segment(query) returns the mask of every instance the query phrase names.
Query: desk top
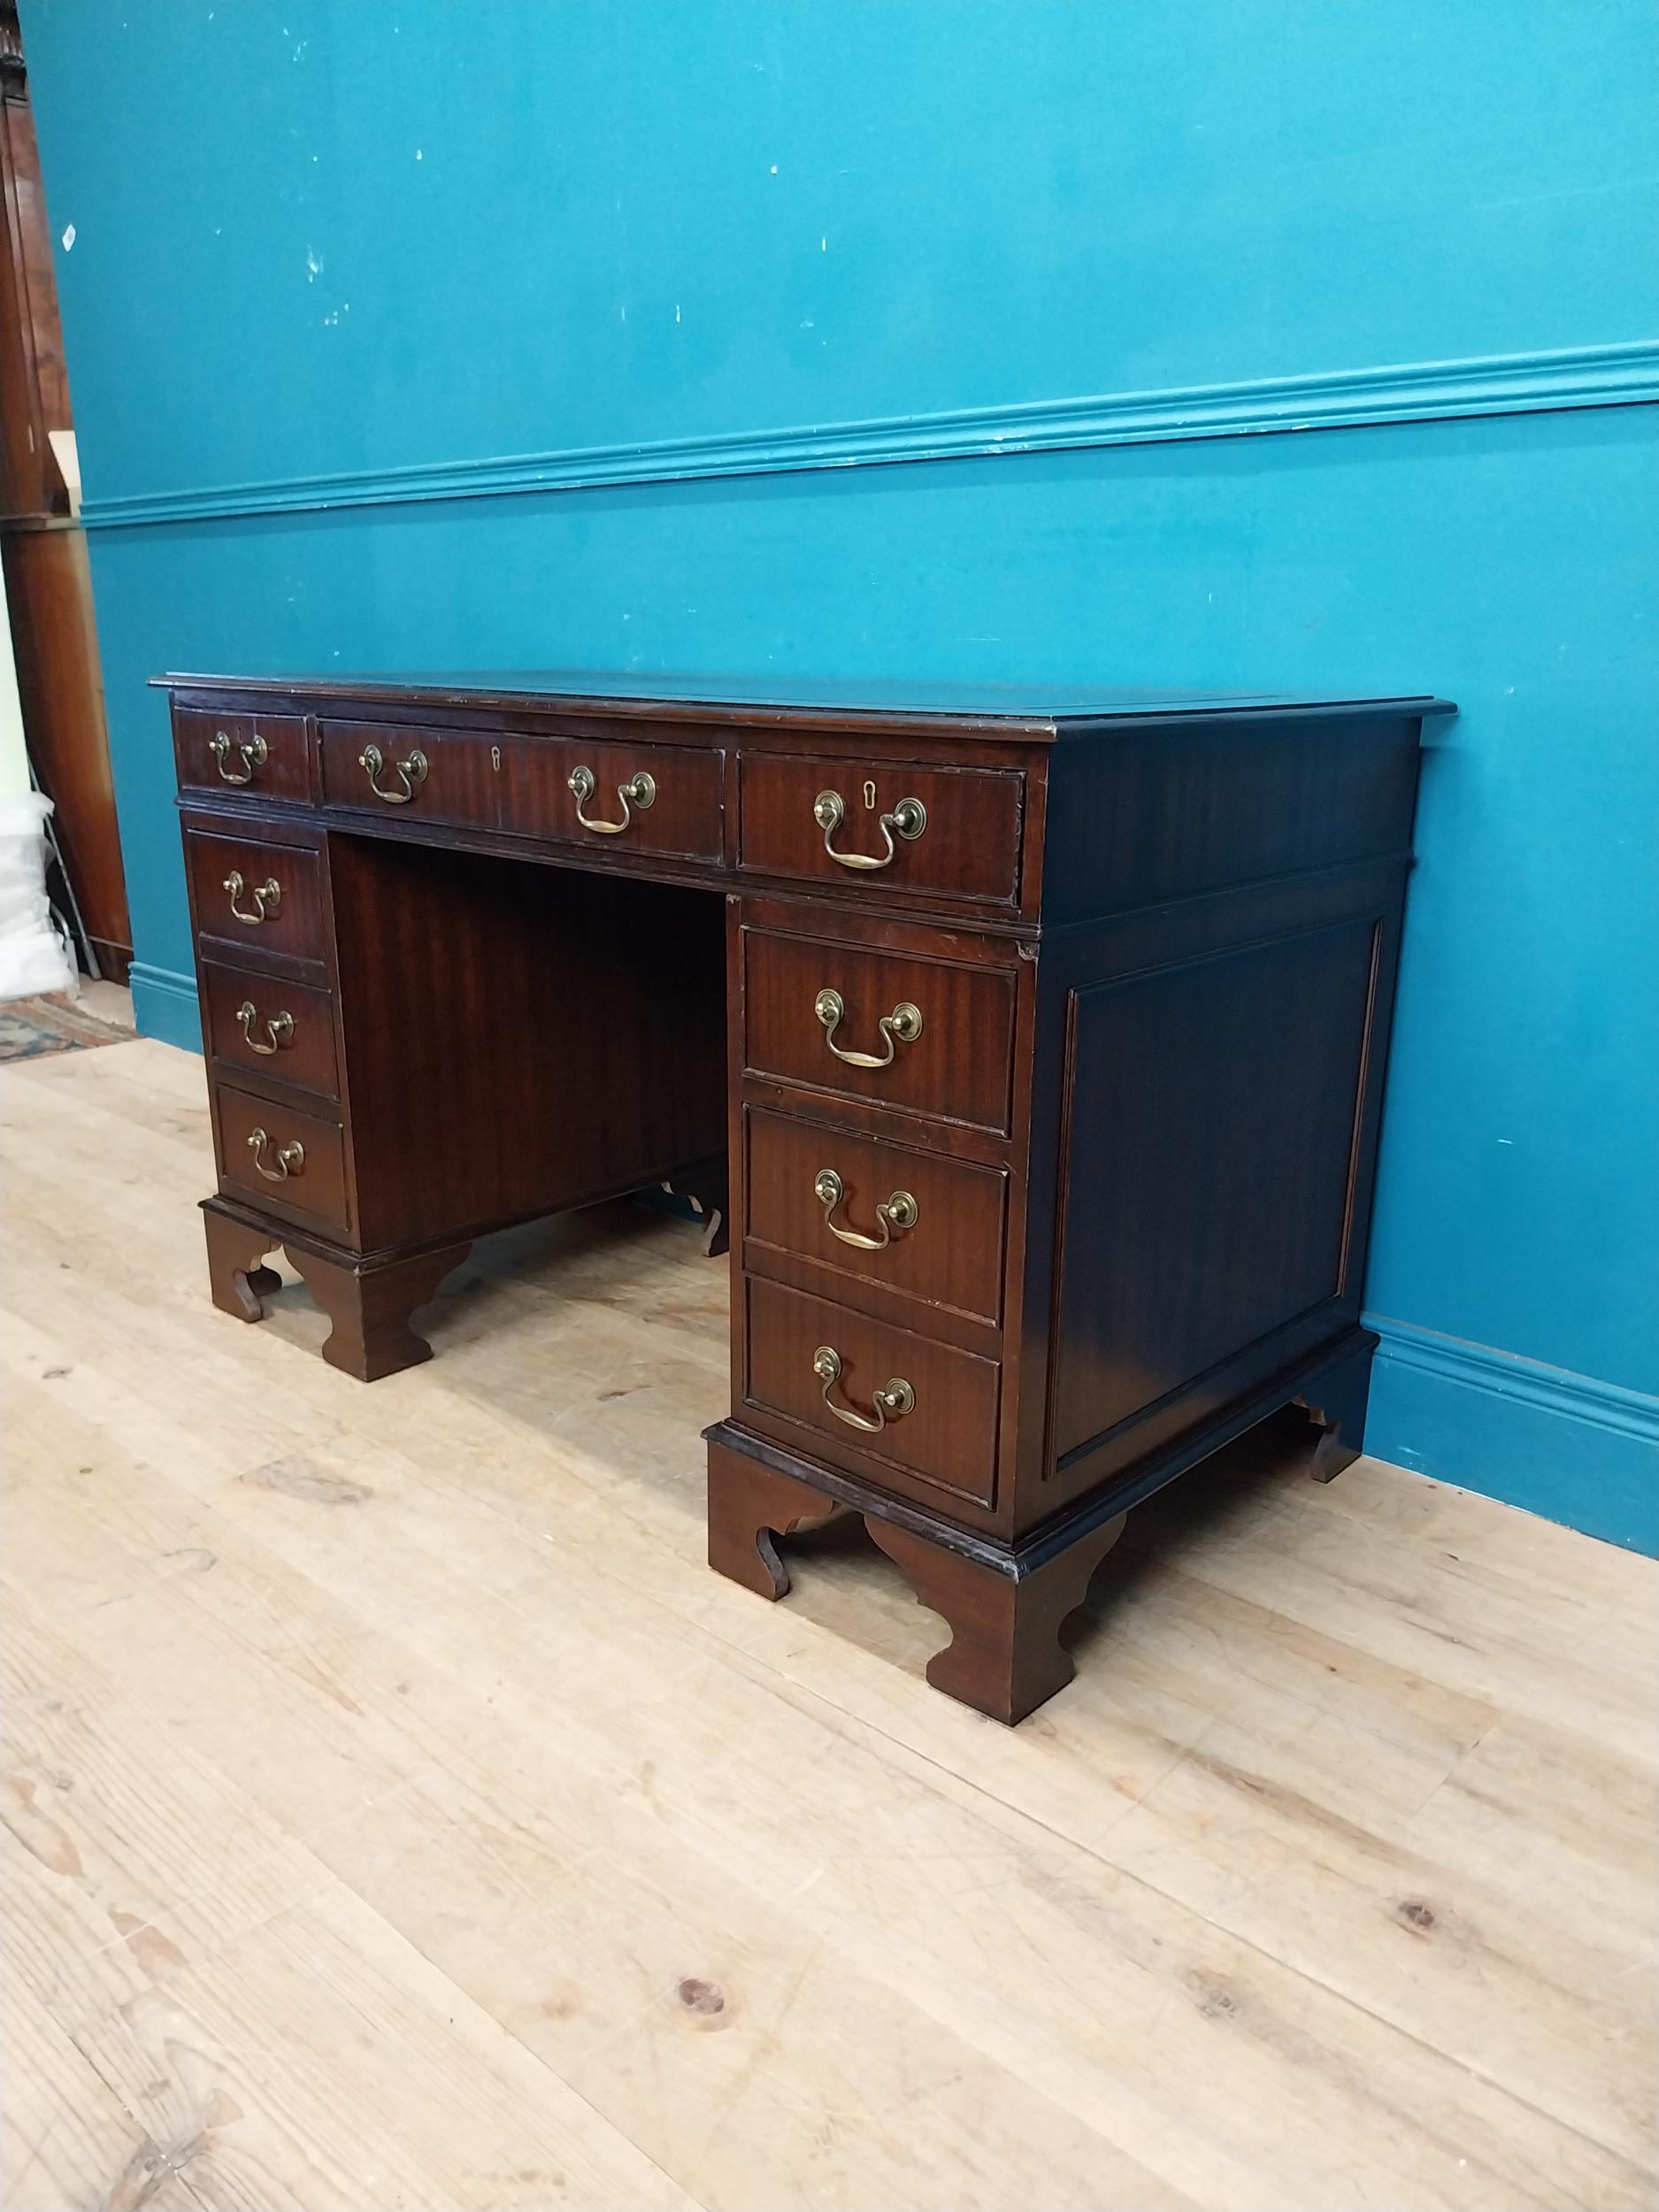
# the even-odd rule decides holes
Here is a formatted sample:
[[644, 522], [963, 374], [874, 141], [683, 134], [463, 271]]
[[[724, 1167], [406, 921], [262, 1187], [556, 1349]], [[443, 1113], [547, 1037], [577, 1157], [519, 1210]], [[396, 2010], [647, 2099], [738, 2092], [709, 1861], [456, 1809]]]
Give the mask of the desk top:
[[516, 703], [626, 718], [670, 712], [680, 719], [811, 726], [857, 718], [887, 725], [927, 722], [966, 733], [1053, 739], [1075, 727], [1164, 719], [1218, 721], [1262, 716], [1431, 717], [1456, 711], [1450, 703], [1426, 695], [1379, 698], [1216, 692], [1039, 682], [1002, 685], [677, 673], [580, 670], [480, 670], [252, 676], [172, 673], [154, 680], [166, 689], [400, 702], [432, 706], [511, 708]]

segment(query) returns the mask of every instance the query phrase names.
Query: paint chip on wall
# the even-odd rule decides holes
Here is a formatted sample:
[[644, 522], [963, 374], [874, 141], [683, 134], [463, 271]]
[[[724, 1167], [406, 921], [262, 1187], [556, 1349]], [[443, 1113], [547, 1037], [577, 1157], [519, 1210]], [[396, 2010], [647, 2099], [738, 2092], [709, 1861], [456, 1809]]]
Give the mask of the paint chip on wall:
[[65, 228], [61, 241], [63, 250], [66, 253], [72, 250], [77, 235], [76, 227], [72, 222]]

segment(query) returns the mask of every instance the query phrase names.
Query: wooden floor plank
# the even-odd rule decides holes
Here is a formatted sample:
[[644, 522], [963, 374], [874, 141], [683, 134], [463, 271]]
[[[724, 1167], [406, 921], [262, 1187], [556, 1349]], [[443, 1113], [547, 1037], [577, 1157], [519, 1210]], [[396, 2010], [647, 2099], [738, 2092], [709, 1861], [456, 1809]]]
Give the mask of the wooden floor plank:
[[1071, 2206], [1625, 2206], [1652, 2202], [1653, 1565], [1404, 1471], [1363, 1461], [1328, 1491], [1252, 1446], [1138, 1516], [1080, 1625], [1079, 1682], [1013, 1735], [926, 1691], [918, 1675], [941, 1630], [856, 1530], [806, 1545], [791, 1601], [768, 1609], [702, 1564], [700, 1424], [724, 1409], [726, 1286], [682, 1225], [623, 1208], [487, 1242], [432, 1310], [436, 1362], [365, 1391], [314, 1358], [324, 1325], [296, 1288], [253, 1330], [207, 1308], [194, 1201], [211, 1175], [199, 1064], [143, 1041], [6, 1069], [0, 1103], [17, 1194], [0, 1303], [11, 1449], [4, 1679], [17, 1718], [0, 1786], [20, 1903], [8, 1959], [32, 2103], [6, 2146], [93, 2203], [335, 2206], [346, 2201], [997, 2207], [1035, 2200]]

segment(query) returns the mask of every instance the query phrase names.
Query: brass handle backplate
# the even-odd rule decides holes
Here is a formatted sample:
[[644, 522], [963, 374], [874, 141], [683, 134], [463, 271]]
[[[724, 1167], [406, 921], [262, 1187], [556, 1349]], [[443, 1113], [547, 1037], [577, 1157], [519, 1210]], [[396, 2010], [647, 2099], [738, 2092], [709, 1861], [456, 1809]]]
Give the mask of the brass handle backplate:
[[413, 749], [402, 759], [391, 764], [402, 788], [388, 789], [379, 780], [387, 764], [380, 747], [371, 743], [358, 755], [359, 764], [365, 771], [375, 795], [387, 803], [405, 804], [413, 799], [416, 788], [426, 780], [429, 772], [429, 764], [424, 752], [418, 748]]
[[303, 1146], [296, 1139], [279, 1145], [274, 1154], [274, 1164], [268, 1164], [265, 1150], [270, 1141], [264, 1127], [255, 1127], [245, 1140], [257, 1171], [266, 1179], [280, 1182], [303, 1173], [305, 1155]]
[[267, 1018], [264, 1025], [267, 1041], [261, 1043], [252, 1034], [253, 1025], [257, 1018], [256, 1007], [251, 1001], [244, 1001], [238, 1009], [236, 1018], [245, 1043], [251, 1051], [263, 1056], [269, 1056], [292, 1043], [295, 1031], [294, 1018], [290, 1012], [283, 1011], [273, 1017]]
[[830, 858], [851, 870], [872, 871], [888, 867], [898, 855], [894, 834], [911, 842], [920, 838], [926, 826], [926, 810], [921, 802], [910, 796], [901, 800], [893, 809], [879, 815], [877, 821], [886, 847], [881, 855], [863, 855], [836, 850], [831, 841], [833, 833], [846, 818], [846, 803], [839, 793], [831, 789], [818, 793], [813, 803], [812, 816], [823, 832], [825, 849]]
[[874, 1209], [881, 1233], [875, 1237], [837, 1225], [833, 1217], [846, 1192], [842, 1177], [833, 1167], [819, 1170], [814, 1180], [814, 1193], [824, 1210], [825, 1225], [837, 1240], [859, 1250], [876, 1251], [886, 1249], [895, 1237], [914, 1227], [920, 1215], [916, 1198], [907, 1191], [895, 1190]]
[[822, 1398], [828, 1410], [841, 1422], [865, 1432], [879, 1432], [889, 1422], [914, 1410], [917, 1397], [911, 1383], [902, 1378], [891, 1378], [884, 1387], [872, 1394], [872, 1415], [866, 1416], [851, 1408], [833, 1402], [830, 1393], [841, 1378], [843, 1364], [841, 1355], [832, 1346], [821, 1345], [813, 1353], [812, 1368], [820, 1383]]
[[630, 826], [633, 808], [646, 811], [654, 803], [657, 793], [655, 780], [648, 772], [641, 772], [615, 787], [623, 810], [620, 822], [589, 818], [583, 810], [597, 787], [594, 772], [585, 765], [577, 767], [568, 778], [568, 787], [577, 799], [577, 820], [590, 832], [607, 835], [621, 833]]
[[238, 773], [230, 771], [226, 764], [232, 752], [233, 741], [227, 731], [218, 730], [211, 740], [211, 749], [215, 757], [218, 774], [222, 781], [231, 786], [245, 786], [252, 781], [255, 770], [265, 765], [268, 757], [266, 739], [257, 733], [235, 746], [243, 764], [243, 772]]
[[273, 876], [261, 885], [252, 888], [250, 895], [255, 911], [244, 911], [238, 902], [248, 887], [240, 871], [233, 870], [223, 880], [223, 887], [229, 895], [231, 910], [235, 918], [249, 926], [257, 926], [276, 915], [280, 907], [281, 891], [279, 881]]
[[910, 1043], [921, 1035], [924, 1025], [922, 1014], [912, 1002], [902, 1002], [879, 1020], [878, 1028], [887, 1041], [885, 1053], [878, 1055], [849, 1050], [835, 1044], [835, 1032], [845, 1013], [845, 1002], [839, 993], [828, 987], [819, 990], [814, 1002], [814, 1011], [826, 1032], [826, 1043], [833, 1055], [847, 1064], [869, 1069], [886, 1067], [893, 1062], [897, 1043]]

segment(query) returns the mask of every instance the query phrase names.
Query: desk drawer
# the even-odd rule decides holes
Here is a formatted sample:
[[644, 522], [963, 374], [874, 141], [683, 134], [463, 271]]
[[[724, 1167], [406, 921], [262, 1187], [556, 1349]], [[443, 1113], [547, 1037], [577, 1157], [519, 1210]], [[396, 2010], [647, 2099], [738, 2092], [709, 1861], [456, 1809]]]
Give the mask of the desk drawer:
[[179, 787], [218, 792], [235, 789], [261, 799], [310, 803], [312, 795], [305, 721], [301, 716], [220, 714], [193, 709], [178, 709], [173, 719]]
[[213, 1104], [219, 1144], [220, 1178], [222, 1189], [270, 1213], [313, 1220], [345, 1235], [349, 1232], [342, 1132], [336, 1124], [309, 1113], [252, 1095], [226, 1082], [214, 1087]]
[[1005, 1134], [1009, 1127], [1015, 988], [1012, 973], [749, 929], [744, 933], [744, 1059], [749, 1071]]
[[186, 833], [188, 864], [196, 928], [202, 936], [302, 957], [321, 958], [326, 954], [319, 857], [313, 850], [250, 837], [233, 837], [189, 829]]
[[746, 1111], [746, 1227], [749, 1244], [808, 1257], [852, 1277], [995, 1324], [1001, 1315], [1005, 1173], [860, 1136], [835, 1127], [751, 1107]]
[[723, 856], [723, 755], [718, 750], [634, 742], [596, 743], [586, 738], [569, 740], [524, 738], [507, 741], [504, 749], [502, 827], [521, 833], [582, 844], [620, 856], [634, 852], [719, 863]]
[[475, 827], [495, 828], [498, 820], [502, 745], [482, 733], [428, 729], [388, 723], [326, 721], [320, 726], [324, 798], [328, 805]]
[[240, 968], [204, 960], [201, 970], [204, 1022], [211, 1056], [219, 1064], [252, 1075], [291, 1084], [332, 1099], [338, 1088], [333, 1002], [329, 993]]
[[872, 897], [888, 891], [931, 892], [952, 897], [1010, 905], [1018, 898], [1023, 775], [1017, 771], [935, 770], [873, 759], [787, 757], [745, 753], [740, 761], [740, 864], [746, 871], [864, 887]]
[[[753, 1406], [808, 1427], [872, 1482], [913, 1496], [917, 1483], [994, 1508], [1000, 1369], [995, 1363], [865, 1317], [833, 1303], [754, 1279], [746, 1279], [748, 1341], [747, 1395]], [[879, 1394], [892, 1382], [902, 1386], [878, 1423]]]

